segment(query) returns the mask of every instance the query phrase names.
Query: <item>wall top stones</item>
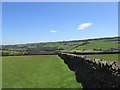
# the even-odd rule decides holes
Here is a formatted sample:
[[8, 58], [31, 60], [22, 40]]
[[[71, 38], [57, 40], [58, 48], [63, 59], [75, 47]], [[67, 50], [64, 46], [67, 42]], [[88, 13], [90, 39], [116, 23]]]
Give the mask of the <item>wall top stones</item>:
[[[120, 62], [108, 61], [106, 61], [102, 59], [97, 59], [91, 58], [87, 56], [78, 55], [74, 54], [66, 53], [59, 53], [59, 57], [61, 55], [66, 55], [72, 58], [79, 58], [79, 60], [83, 60], [87, 62], [92, 63], [99, 65], [102, 65], [106, 66], [107, 65], [114, 69], [118, 70], [119, 68], [120, 70]], [[103, 66], [101, 66], [101, 67], [102, 67]]]

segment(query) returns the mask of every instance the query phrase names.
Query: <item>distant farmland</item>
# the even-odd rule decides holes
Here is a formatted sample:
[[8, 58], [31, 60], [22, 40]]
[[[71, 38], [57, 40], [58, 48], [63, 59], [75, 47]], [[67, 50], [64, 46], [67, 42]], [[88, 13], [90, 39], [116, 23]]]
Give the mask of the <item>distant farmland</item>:
[[119, 37], [110, 37], [108, 38], [100, 38], [92, 39], [80, 40], [68, 41], [54, 42], [38, 43], [25, 44], [11, 45], [3, 45], [2, 50], [1, 48], [2, 55], [7, 55], [5, 56], [14, 55], [31, 55], [36, 54], [34, 55], [39, 54], [56, 54], [58, 52], [102, 52], [111, 51], [115, 51], [119, 49], [120, 49], [119, 44], [120, 46], [120, 42]]

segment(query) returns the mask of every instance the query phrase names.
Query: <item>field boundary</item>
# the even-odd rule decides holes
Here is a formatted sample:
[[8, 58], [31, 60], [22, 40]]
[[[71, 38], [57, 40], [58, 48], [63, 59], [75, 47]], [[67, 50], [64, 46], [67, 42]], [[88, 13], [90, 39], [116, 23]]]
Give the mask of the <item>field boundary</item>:
[[59, 53], [58, 55], [62, 60], [63, 58], [64, 63], [69, 67], [69, 69], [75, 72], [77, 82], [82, 83], [84, 89], [85, 88], [120, 88], [120, 62], [106, 61], [105, 61], [101, 59], [93, 59], [86, 56], [77, 55], [68, 53]]
[[[63, 52], [61, 53], [67, 53], [79, 55], [94, 55], [99, 54], [97, 55], [102, 54], [120, 54], [120, 52]], [[51, 54], [46, 54], [48, 53], [44, 54], [30, 54], [18, 55], [0, 55], [3, 56], [20, 56], [33, 55], [58, 55], [58, 54], [62, 52], [58, 52], [57, 53]]]
[[102, 54], [120, 54], [120, 52], [78, 52], [80, 53], [76, 52], [72, 53], [71, 52], [67, 52], [67, 53], [79, 55], [89, 55]]

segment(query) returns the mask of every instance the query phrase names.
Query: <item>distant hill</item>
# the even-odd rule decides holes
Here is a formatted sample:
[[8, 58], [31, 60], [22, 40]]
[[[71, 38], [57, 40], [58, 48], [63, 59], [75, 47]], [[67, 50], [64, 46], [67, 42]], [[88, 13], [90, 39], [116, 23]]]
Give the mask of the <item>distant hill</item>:
[[98, 52], [117, 50], [120, 48], [119, 45], [120, 45], [120, 41], [119, 39], [120, 37], [106, 37], [104, 38], [97, 38], [93, 39], [79, 40], [68, 41], [54, 42], [38, 43], [25, 44], [11, 45], [2, 45], [2, 49], [1, 50], [3, 51], [1, 51], [3, 55], [20, 55], [35, 54], [55, 54], [57, 52]]

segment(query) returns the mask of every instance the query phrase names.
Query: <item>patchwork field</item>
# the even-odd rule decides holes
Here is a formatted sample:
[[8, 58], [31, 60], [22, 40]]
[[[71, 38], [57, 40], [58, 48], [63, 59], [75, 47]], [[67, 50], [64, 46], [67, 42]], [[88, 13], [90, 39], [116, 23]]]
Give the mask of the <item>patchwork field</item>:
[[119, 56], [120, 54], [103, 54], [99, 55], [86, 55], [92, 58], [98, 59], [102, 59], [108, 61], [120, 61], [119, 58]]
[[119, 37], [111, 37], [107, 38], [97, 38], [93, 39], [79, 40], [68, 41], [54, 42], [38, 43], [25, 44], [11, 45], [3, 45], [1, 50], [0, 52], [1, 52], [3, 56], [20, 55], [32, 55], [45, 54], [49, 55], [47, 54], [56, 54], [58, 52], [101, 52], [116, 51], [120, 50], [120, 42]]
[[56, 55], [35, 55], [33, 56], [9, 56], [3, 57], [2, 62], [2, 75], [3, 80], [2, 84], [3, 88], [81, 88], [82, 86], [78, 83], [76, 82], [74, 73], [69, 70], [68, 68], [60, 58]]

